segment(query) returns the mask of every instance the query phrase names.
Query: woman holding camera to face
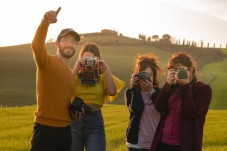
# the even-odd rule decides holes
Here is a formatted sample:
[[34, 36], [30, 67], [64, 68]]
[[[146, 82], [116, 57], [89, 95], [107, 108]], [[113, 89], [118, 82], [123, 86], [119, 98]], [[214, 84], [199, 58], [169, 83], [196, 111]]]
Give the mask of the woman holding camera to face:
[[203, 127], [205, 122], [205, 118], [208, 110], [212, 95], [212, 91], [210, 86], [200, 81], [198, 81], [195, 75], [195, 64], [192, 59], [188, 54], [181, 52], [176, 52], [168, 62], [167, 66], [168, 70], [167, 80], [164, 86], [160, 92], [155, 103], [156, 108], [159, 112], [164, 113], [157, 128], [155, 136], [151, 147], [151, 151], [201, 151], [202, 147]]
[[[86, 151], [106, 151], [106, 143], [105, 136], [104, 123], [102, 114], [101, 109], [105, 101], [112, 101], [117, 93], [124, 87], [125, 83], [113, 75], [105, 61], [101, 59], [101, 55], [99, 49], [96, 44], [92, 43], [85, 43], [82, 47], [79, 53], [79, 57], [73, 70], [73, 74], [75, 75], [75, 86], [73, 96], [74, 101], [83, 101], [82, 111], [78, 110], [71, 111], [74, 118], [75, 119], [79, 117], [79, 121], [78, 119], [72, 122], [71, 126], [72, 134], [72, 142], [71, 151], [82, 151], [86, 148]], [[89, 107], [85, 108], [84, 105]], [[82, 104], [80, 103], [74, 103], [77, 104]]]
[[154, 54], [150, 53], [148, 54], [138, 54], [135, 61], [134, 73], [132, 75], [130, 83], [131, 83], [131, 88], [126, 89], [125, 98], [126, 104], [130, 113], [130, 117], [128, 127], [126, 133], [126, 145], [128, 151], [149, 151], [155, 131], [160, 118], [160, 113], [155, 109], [154, 104], [156, 97], [160, 90], [158, 86], [159, 84], [157, 77], [157, 72], [161, 70], [158, 64], [158, 58]]

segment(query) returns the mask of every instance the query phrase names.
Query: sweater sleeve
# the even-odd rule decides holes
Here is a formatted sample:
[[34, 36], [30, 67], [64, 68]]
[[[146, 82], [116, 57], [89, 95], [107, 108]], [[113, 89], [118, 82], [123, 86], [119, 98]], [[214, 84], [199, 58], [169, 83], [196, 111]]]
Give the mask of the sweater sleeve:
[[141, 114], [144, 108], [144, 105], [141, 93], [139, 89], [132, 87], [134, 88], [128, 89], [127, 89], [125, 94], [126, 104], [131, 112], [134, 112], [135, 114], [138, 113], [136, 114]]
[[44, 20], [42, 20], [39, 26], [36, 31], [35, 35], [32, 42], [32, 47], [34, 59], [38, 68], [42, 68], [46, 63], [47, 59], [47, 50], [45, 44], [46, 37], [48, 29], [48, 27], [49, 25], [44, 22], [42, 21]]
[[[182, 99], [183, 103], [182, 106], [184, 115], [188, 117], [194, 117], [202, 115], [206, 115], [207, 111], [208, 111], [211, 100], [212, 95], [212, 91], [210, 86], [206, 84], [200, 82], [200, 83], [193, 87], [189, 85], [187, 85], [183, 88], [182, 93]], [[193, 91], [191, 90], [194, 89]]]

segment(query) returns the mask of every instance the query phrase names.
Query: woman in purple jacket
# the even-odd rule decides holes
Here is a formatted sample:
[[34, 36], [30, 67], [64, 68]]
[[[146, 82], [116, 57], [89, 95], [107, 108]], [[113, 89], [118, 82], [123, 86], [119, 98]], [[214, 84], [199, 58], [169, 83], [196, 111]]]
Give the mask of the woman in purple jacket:
[[212, 91], [210, 86], [200, 81], [198, 81], [195, 75], [195, 64], [192, 59], [187, 53], [181, 52], [176, 52], [168, 62], [168, 71], [167, 80], [159, 94], [156, 101], [155, 106], [158, 111], [165, 114], [161, 119], [157, 128], [155, 136], [151, 147], [151, 151], [201, 151], [202, 147], [203, 127], [205, 122], [205, 118], [209, 107], [212, 95]]

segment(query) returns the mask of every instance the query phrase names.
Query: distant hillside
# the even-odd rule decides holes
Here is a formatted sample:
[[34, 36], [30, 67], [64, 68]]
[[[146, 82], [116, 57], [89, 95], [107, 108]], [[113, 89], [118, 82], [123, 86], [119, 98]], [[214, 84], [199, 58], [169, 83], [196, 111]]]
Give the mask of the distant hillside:
[[[25, 44], [21, 45], [6, 47], [0, 47], [0, 70], [1, 68], [0, 77], [0, 105], [14, 106], [18, 106], [35, 104], [35, 81], [36, 69], [33, 57], [31, 48], [31, 44]], [[84, 42], [94, 42], [98, 44], [102, 53], [102, 57], [109, 65], [113, 73], [118, 77], [126, 82], [128, 88], [130, 78], [132, 71], [134, 58], [137, 53], [145, 53], [152, 52], [159, 56], [160, 60], [160, 64], [165, 67], [168, 60], [175, 48], [178, 49], [177, 46], [170, 45], [169, 47], [165, 46], [165, 48], [160, 47], [157, 43], [154, 43], [122, 36], [114, 35], [98, 35], [94, 36], [83, 36], [82, 40], [75, 55], [70, 62], [70, 66], [73, 67], [78, 54], [79, 49]], [[184, 49], [196, 56], [198, 61], [200, 61], [200, 65], [204, 65], [207, 63], [213, 62], [224, 59], [225, 55], [221, 51], [217, 49], [211, 50], [203, 49], [199, 49], [196, 51], [191, 51], [195, 49]], [[53, 43], [47, 43], [47, 47], [50, 54], [56, 54], [56, 49]], [[118, 97], [114, 103], [120, 104], [124, 103], [123, 90]], [[161, 85], [166, 77], [160, 76]]]
[[199, 66], [200, 67], [201, 67], [206, 64], [213, 62], [220, 61], [227, 57], [227, 55], [222, 52], [220, 48], [204, 48], [186, 45], [181, 45], [171, 44], [170, 41], [165, 41], [161, 39], [160, 38], [160, 42], [149, 41], [141, 40], [123, 36], [119, 36], [116, 34], [91, 33], [89, 34], [83, 34], [84, 40], [83, 38], [82, 42], [89, 41], [94, 42], [100, 45], [145, 45], [155, 47], [168, 52], [172, 53], [176, 51], [184, 51], [190, 53], [196, 59]]
[[184, 51], [190, 53], [194, 58], [197, 62], [199, 66], [199, 68], [206, 64], [223, 60], [224, 59], [227, 57], [227, 55], [222, 52], [220, 48], [204, 48], [192, 46], [184, 45], [176, 45], [167, 43], [163, 43], [157, 42], [159, 43], [153, 42], [151, 45], [158, 48], [172, 53], [176, 51]]

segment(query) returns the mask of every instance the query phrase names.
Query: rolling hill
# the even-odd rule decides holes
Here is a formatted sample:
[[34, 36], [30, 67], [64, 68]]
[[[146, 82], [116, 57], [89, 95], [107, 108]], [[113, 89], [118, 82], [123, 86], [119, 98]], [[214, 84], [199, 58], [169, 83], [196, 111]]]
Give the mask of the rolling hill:
[[[84, 36], [79, 46], [76, 54], [70, 62], [70, 66], [73, 67], [81, 45], [86, 41], [95, 42], [98, 44], [102, 53], [102, 58], [109, 64], [110, 68], [115, 75], [127, 83], [128, 88], [129, 79], [131, 75], [133, 68], [133, 62], [134, 58], [137, 53], [145, 53], [152, 52], [159, 56], [160, 62], [164, 69], [169, 58], [173, 51], [184, 50], [192, 54], [199, 62], [200, 69], [205, 66], [216, 62], [220, 62], [226, 58], [226, 56], [223, 52], [218, 49], [208, 49], [198, 48], [187, 46], [181, 46], [166, 44], [164, 43], [160, 44], [134, 39], [123, 36], [106, 35], [104, 36], [100, 35], [96, 36]], [[31, 105], [35, 104], [35, 79], [36, 69], [32, 54], [31, 45], [29, 44], [22, 44], [24, 45], [19, 45], [7, 47], [0, 47], [0, 70], [1, 68], [0, 77], [0, 105], [7, 106], [16, 106]], [[205, 80], [205, 82], [210, 82], [212, 77], [207, 70], [205, 75], [201, 72], [199, 74], [201, 78]], [[50, 54], [55, 54], [56, 50], [53, 43], [47, 43], [47, 47]], [[124, 102], [123, 98], [124, 90], [118, 95], [118, 97], [114, 103], [119, 104], [123, 104]], [[161, 85], [163, 84], [165, 79], [165, 75], [160, 75]], [[227, 86], [223, 86], [222, 89], [226, 89]], [[214, 107], [219, 109], [219, 105]], [[214, 102], [215, 98], [211, 101]], [[223, 108], [227, 108], [227, 104], [226, 106]], [[223, 99], [225, 97], [222, 95]]]

